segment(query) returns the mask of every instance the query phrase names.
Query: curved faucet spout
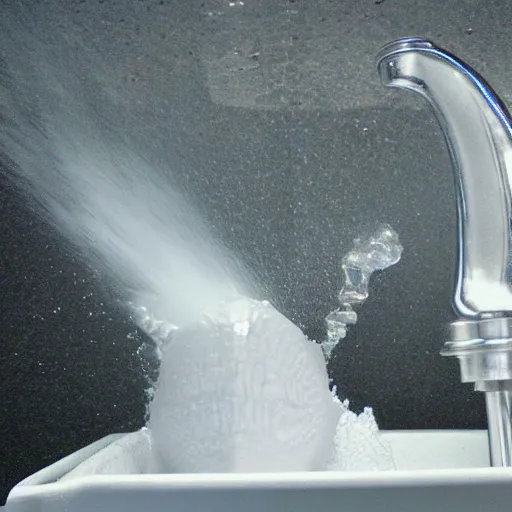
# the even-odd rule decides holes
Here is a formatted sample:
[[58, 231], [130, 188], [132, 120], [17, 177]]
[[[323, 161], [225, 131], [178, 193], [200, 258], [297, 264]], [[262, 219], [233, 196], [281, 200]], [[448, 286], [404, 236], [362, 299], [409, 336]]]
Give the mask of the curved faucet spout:
[[422, 39], [409, 38], [399, 40], [384, 47], [377, 57], [380, 76], [384, 85], [414, 90], [425, 97], [432, 106], [443, 131], [451, 156], [455, 178], [458, 208], [459, 265], [453, 305], [460, 316], [480, 318], [512, 315], [512, 274], [511, 270], [512, 252], [512, 125], [508, 111], [490, 86], [471, 68], [451, 54]]

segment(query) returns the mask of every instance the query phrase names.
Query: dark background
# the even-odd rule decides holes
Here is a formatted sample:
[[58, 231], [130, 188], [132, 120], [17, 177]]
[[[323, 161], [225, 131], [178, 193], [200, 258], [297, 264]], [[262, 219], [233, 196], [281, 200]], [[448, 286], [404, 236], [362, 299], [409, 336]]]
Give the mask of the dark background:
[[[512, 98], [511, 3], [506, 1], [408, 1], [246, 0], [243, 6], [221, 1], [54, 1], [26, 3], [27, 14], [64, 46], [67, 33], [80, 38], [102, 55], [129, 101], [117, 106], [125, 111], [126, 133], [144, 148], [151, 139], [155, 162], [166, 162], [172, 153], [173, 168], [209, 221], [268, 287], [274, 304], [316, 340], [324, 335], [323, 317], [336, 305], [336, 295], [341, 285], [340, 257], [351, 248], [352, 239], [377, 222], [388, 222], [398, 232], [405, 248], [400, 264], [373, 277], [370, 297], [360, 311], [359, 322], [335, 351], [329, 370], [343, 397], [348, 397], [356, 410], [370, 403], [382, 429], [486, 428], [483, 401], [469, 386], [460, 384], [457, 362], [439, 357], [447, 323], [452, 319], [451, 298], [456, 255], [455, 206], [451, 166], [439, 128], [421, 100], [402, 92], [387, 92], [380, 87], [373, 59], [380, 46], [395, 38], [413, 35], [429, 37], [470, 63], [486, 77], [508, 104]], [[0, 185], [0, 503], [15, 482], [108, 433], [136, 430], [144, 424], [146, 390], [157, 369], [149, 341], [140, 333], [97, 273], [90, 269], [2, 178]]]

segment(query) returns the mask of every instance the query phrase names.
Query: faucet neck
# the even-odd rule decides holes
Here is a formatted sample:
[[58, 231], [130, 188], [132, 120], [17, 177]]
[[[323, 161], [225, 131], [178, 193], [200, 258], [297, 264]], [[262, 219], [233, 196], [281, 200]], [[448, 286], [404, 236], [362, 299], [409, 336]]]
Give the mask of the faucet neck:
[[419, 93], [428, 100], [442, 129], [451, 156], [456, 187], [458, 218], [458, 272], [454, 295], [454, 306], [460, 317], [486, 317], [512, 315], [512, 277], [511, 272], [512, 250], [512, 125], [508, 111], [494, 91], [474, 70], [451, 54], [422, 39], [409, 38], [400, 40], [384, 47], [377, 57], [381, 80], [387, 86], [408, 89]]

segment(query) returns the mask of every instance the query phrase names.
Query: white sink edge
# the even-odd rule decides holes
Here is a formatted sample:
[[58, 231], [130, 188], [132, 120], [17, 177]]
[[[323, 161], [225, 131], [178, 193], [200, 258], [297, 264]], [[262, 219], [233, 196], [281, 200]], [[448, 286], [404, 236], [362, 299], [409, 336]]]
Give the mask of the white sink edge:
[[[388, 442], [392, 450], [396, 468], [392, 473], [395, 474], [416, 472], [427, 474], [431, 471], [456, 470], [469, 470], [489, 467], [489, 460], [486, 430], [396, 430], [390, 431], [382, 430], [381, 434], [383, 439]], [[71, 471], [83, 461], [90, 458], [116, 441], [124, 437], [136, 434], [136, 432], [110, 434], [48, 466], [19, 482], [15, 488], [21, 487], [54, 484], [61, 478]], [[255, 476], [258, 480], [261, 475], [272, 475], [280, 481], [286, 475], [292, 475], [296, 478], [300, 475], [308, 475], [312, 478], [318, 478], [314, 475], [334, 475], [347, 477], [351, 474], [362, 476], [364, 474], [385, 474], [391, 471], [376, 472], [371, 471], [345, 472], [327, 471], [315, 472], [269, 473], [245, 473]], [[455, 464], [441, 465], [436, 461], [437, 451], [431, 450], [430, 445], [432, 440], [445, 442], [459, 457], [463, 455], [462, 462]], [[117, 480], [126, 478], [131, 481], [135, 478], [147, 479], [153, 477], [181, 480], [203, 479], [202, 474], [179, 475], [138, 474], [140, 475], [114, 475]], [[239, 474], [215, 474], [215, 479], [226, 478], [234, 481], [244, 477]], [[415, 465], [411, 460], [418, 456], [428, 457], [428, 468], [424, 462]], [[92, 475], [83, 477], [79, 479], [92, 478], [96, 481], [102, 478], [108, 480], [111, 475]], [[479, 457], [476, 462], [471, 461], [471, 457]], [[418, 440], [422, 441], [418, 446]]]
[[382, 431], [382, 436], [393, 448], [395, 457], [403, 464], [409, 464], [419, 454], [428, 465], [436, 460], [433, 446], [443, 446], [459, 459], [454, 465], [469, 461], [478, 467], [438, 467], [389, 470], [385, 471], [338, 472], [334, 471], [283, 473], [195, 474], [131, 474], [89, 475], [55, 481], [84, 461], [119, 439], [137, 439], [137, 433], [108, 436], [25, 479], [13, 488], [7, 499], [5, 512], [31, 512], [35, 510], [50, 510], [54, 512], [78, 512], [122, 510], [126, 512], [163, 512], [171, 509], [175, 510], [221, 512], [240, 510], [241, 504], [249, 512], [282, 512], [284, 503], [297, 512], [340, 512], [379, 512], [383, 510], [398, 512], [444, 510], [452, 512], [508, 512], [512, 498], [512, 468], [485, 468], [485, 457], [488, 461], [487, 431], [419, 430], [415, 431]]

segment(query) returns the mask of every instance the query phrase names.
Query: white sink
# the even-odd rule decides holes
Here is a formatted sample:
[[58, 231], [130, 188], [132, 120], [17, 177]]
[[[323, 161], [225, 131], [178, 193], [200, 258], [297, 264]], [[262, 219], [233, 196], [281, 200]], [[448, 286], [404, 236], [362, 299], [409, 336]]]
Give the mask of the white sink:
[[[105, 512], [109, 511], [136, 512], [203, 512], [259, 511], [332, 512], [435, 512], [509, 512], [512, 508], [512, 469], [489, 468], [486, 431], [397, 431], [382, 433], [393, 449], [396, 471], [376, 472], [336, 472], [249, 474], [135, 474], [146, 463], [140, 461], [140, 433], [111, 435], [30, 476], [12, 489], [7, 501], [6, 512]], [[115, 460], [121, 456], [123, 451], [128, 452], [133, 460], [124, 470], [125, 474], [112, 474]], [[98, 471], [103, 474], [86, 475]]]

